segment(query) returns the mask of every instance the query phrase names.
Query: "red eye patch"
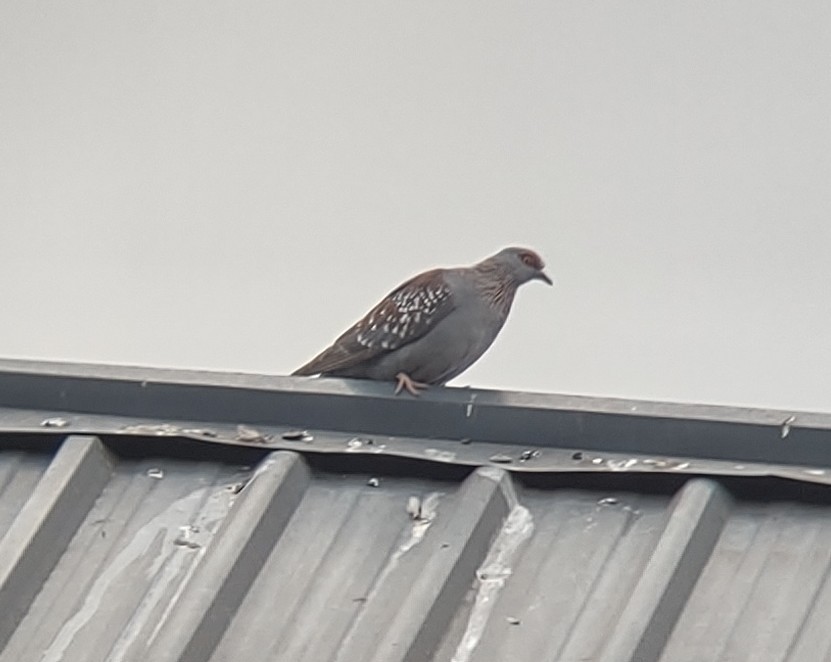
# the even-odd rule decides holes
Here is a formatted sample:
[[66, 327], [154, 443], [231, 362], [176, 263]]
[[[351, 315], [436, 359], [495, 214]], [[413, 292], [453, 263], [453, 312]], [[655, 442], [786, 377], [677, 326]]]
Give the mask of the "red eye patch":
[[520, 255], [521, 261], [526, 265], [530, 267], [535, 269], [540, 270], [544, 268], [544, 264], [539, 256], [532, 252], [525, 252]]

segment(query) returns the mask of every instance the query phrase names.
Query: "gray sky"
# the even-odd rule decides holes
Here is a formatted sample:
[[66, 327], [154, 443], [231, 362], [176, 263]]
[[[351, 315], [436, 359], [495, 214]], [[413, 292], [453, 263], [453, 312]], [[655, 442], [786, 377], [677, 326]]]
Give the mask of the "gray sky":
[[542, 254], [559, 284], [554, 290], [534, 282], [522, 289], [503, 335], [480, 362], [454, 382], [477, 386], [831, 411], [831, 259], [831, 4], [823, 0], [666, 2], [389, 0], [385, 2], [9, 1], [0, 4], [0, 356], [286, 373], [310, 358], [404, 278], [432, 266], [471, 263], [509, 244], [528, 245]]

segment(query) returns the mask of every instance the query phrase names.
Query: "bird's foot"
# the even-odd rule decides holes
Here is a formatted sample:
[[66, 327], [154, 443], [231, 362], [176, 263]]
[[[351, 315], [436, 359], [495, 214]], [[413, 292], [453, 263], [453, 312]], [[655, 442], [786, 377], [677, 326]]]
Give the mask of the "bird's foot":
[[429, 385], [421, 382], [415, 381], [403, 372], [399, 372], [395, 378], [397, 382], [394, 394], [397, 395], [403, 390], [405, 390], [412, 395], [416, 397], [420, 396], [420, 390], [426, 389]]

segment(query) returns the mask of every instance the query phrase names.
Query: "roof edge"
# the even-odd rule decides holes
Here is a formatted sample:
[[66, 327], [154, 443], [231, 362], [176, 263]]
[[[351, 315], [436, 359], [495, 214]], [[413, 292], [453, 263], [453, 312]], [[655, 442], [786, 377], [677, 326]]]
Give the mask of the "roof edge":
[[159, 419], [172, 418], [221, 422], [234, 421], [442, 439], [470, 439], [489, 442], [622, 452], [655, 453], [691, 457], [831, 466], [831, 418], [829, 414], [763, 409], [453, 387], [432, 388], [417, 398], [394, 396], [391, 385], [359, 380], [310, 378], [96, 364], [0, 359], [0, 406], [24, 409], [65, 411]]

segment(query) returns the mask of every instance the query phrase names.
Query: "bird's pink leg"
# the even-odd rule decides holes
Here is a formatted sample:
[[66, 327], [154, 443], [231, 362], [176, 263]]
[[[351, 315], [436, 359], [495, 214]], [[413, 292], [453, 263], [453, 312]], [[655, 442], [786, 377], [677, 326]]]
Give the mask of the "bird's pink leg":
[[416, 397], [420, 396], [420, 389], [426, 389], [429, 385], [425, 383], [415, 381], [412, 379], [404, 372], [399, 372], [396, 376], [397, 383], [394, 394], [397, 395], [403, 390], [405, 390], [412, 395]]

